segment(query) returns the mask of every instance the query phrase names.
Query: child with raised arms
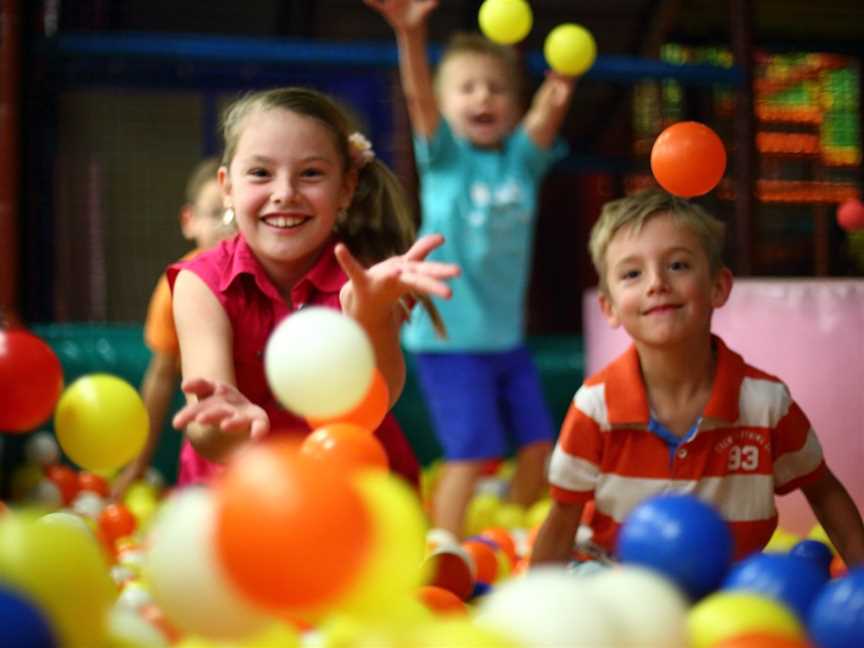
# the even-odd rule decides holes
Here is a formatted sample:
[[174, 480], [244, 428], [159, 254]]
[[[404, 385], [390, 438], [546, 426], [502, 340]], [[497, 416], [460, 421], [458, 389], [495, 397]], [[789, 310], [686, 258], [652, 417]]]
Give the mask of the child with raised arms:
[[653, 495], [668, 492], [690, 493], [714, 506], [731, 527], [737, 559], [764, 548], [779, 523], [774, 497], [800, 489], [837, 550], [849, 566], [864, 563], [864, 528], [857, 506], [826, 464], [816, 432], [782, 380], [751, 366], [710, 330], [713, 311], [726, 303], [732, 287], [732, 273], [723, 265], [724, 225], [697, 205], [656, 189], [607, 203], [591, 233], [589, 248], [599, 279], [599, 305], [611, 327], [623, 326], [633, 341], [631, 348], [583, 384], [573, 398], [548, 469], [554, 504], [539, 531], [532, 552], [532, 564], [570, 560], [584, 504], [594, 499], [592, 549], [612, 556], [620, 524], [637, 504]]
[[[428, 253], [443, 243], [441, 235], [428, 235], [415, 241], [413, 223], [396, 178], [376, 157], [368, 141], [359, 133], [340, 104], [321, 93], [303, 88], [284, 88], [248, 94], [227, 108], [223, 122], [225, 149], [218, 175], [225, 206], [235, 218], [239, 234], [196, 258], [169, 268], [187, 404], [174, 418], [175, 427], [185, 429], [186, 439], [181, 453], [180, 484], [207, 481], [235, 448], [273, 432], [303, 434], [309, 431], [305, 421], [280, 407], [269, 388], [263, 370], [263, 354], [269, 335], [282, 319], [308, 304], [340, 309], [361, 323], [373, 344], [377, 366], [388, 386], [392, 405], [404, 387], [405, 367], [398, 339], [408, 299], [432, 294], [446, 299], [451, 293], [446, 281], [460, 272], [455, 265], [426, 261]], [[416, 484], [418, 466], [410, 446], [391, 414], [375, 432], [388, 454], [393, 471]]]
[[445, 50], [434, 80], [427, 59], [426, 22], [437, 0], [364, 0], [391, 24], [397, 39], [402, 84], [414, 137], [414, 149], [420, 177], [421, 232], [443, 232], [447, 240], [430, 258], [459, 264], [463, 275], [453, 282], [453, 300], [437, 304], [449, 331], [446, 340], [436, 335], [433, 321], [418, 311], [406, 328], [402, 343], [413, 353], [421, 385], [445, 457], [433, 499], [433, 524], [461, 537], [467, 507], [486, 464], [515, 450], [517, 464], [506, 495], [509, 502], [528, 507], [546, 491], [544, 470], [555, 433], [532, 356], [525, 345], [525, 304], [540, 184], [548, 168], [566, 153], [566, 146], [556, 138], [571, 101], [574, 79], [550, 72], [535, 92], [530, 108], [522, 115], [522, 71], [515, 51], [474, 34], [457, 34]]

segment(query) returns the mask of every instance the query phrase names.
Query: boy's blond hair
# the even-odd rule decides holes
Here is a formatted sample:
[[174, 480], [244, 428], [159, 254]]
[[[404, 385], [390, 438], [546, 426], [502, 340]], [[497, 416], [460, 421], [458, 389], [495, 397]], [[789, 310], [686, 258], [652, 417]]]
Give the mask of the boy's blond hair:
[[185, 189], [185, 195], [186, 203], [192, 205], [196, 202], [201, 191], [209, 182], [217, 180], [217, 174], [220, 164], [220, 160], [216, 157], [210, 157], [199, 162], [193, 169], [187, 181]]
[[710, 270], [713, 277], [724, 265], [722, 257], [725, 241], [725, 225], [701, 207], [684, 199], [676, 197], [658, 189], [648, 189], [626, 197], [607, 202], [602, 209], [600, 217], [592, 229], [588, 246], [591, 257], [599, 278], [599, 287], [602, 292], [608, 292], [606, 278], [605, 255], [611, 241], [617, 232], [625, 227], [631, 228], [637, 233], [647, 221], [660, 214], [668, 214], [679, 224], [690, 228], [698, 237], [708, 258]]
[[525, 85], [525, 71], [516, 50], [512, 47], [496, 43], [486, 38], [479, 33], [457, 33], [448, 41], [437, 67], [434, 82], [436, 93], [440, 92], [441, 71], [448, 60], [454, 57], [465, 54], [484, 55], [497, 60], [507, 71], [507, 77], [512, 81], [514, 94], [518, 100], [522, 102]]

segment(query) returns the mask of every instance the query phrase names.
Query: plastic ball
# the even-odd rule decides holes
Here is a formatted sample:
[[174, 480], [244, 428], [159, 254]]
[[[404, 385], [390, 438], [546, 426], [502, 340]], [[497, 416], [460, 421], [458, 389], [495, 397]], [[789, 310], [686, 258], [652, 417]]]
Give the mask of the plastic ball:
[[415, 610], [406, 604], [423, 581], [425, 574], [422, 565], [425, 548], [426, 519], [415, 494], [400, 478], [381, 472], [365, 472], [356, 475], [353, 481], [369, 514], [371, 523], [368, 557], [347, 590], [334, 604], [335, 608], [356, 618], [375, 622], [410, 617]]
[[56, 464], [60, 461], [60, 450], [54, 435], [48, 432], [37, 432], [30, 437], [27, 442], [25, 448], [25, 454], [28, 461], [41, 466], [45, 466]]
[[300, 458], [296, 442], [278, 439], [245, 447], [232, 458], [216, 487], [217, 509], [215, 539], [219, 560], [232, 583], [257, 605], [278, 612], [316, 610], [332, 602], [350, 586], [368, 559], [371, 542], [371, 517], [357, 490], [347, 479], [322, 470], [315, 463]]
[[718, 135], [709, 127], [699, 122], [691, 121], [677, 122], [666, 128], [656, 139], [652, 148], [650, 162], [652, 172], [656, 181], [669, 193], [682, 197], [693, 197], [708, 193], [719, 183], [725, 171], [727, 159], [725, 147]]
[[307, 307], [284, 319], [271, 334], [265, 350], [264, 360], [266, 376], [271, 389], [282, 405], [302, 416], [313, 418], [335, 417], [356, 407], [369, 389], [375, 363], [374, 351], [366, 333], [355, 320], [335, 310], [321, 307]]
[[304, 439], [300, 448], [300, 455], [315, 462], [324, 470], [346, 471], [371, 470], [388, 471], [389, 461], [384, 447], [371, 431], [349, 423], [333, 423], [315, 430]]
[[71, 509], [78, 515], [95, 520], [98, 518], [105, 506], [105, 500], [97, 494], [90, 491], [83, 491], [78, 494], [71, 504]]
[[427, 572], [429, 573], [428, 584], [446, 589], [452, 592], [462, 600], [468, 600], [473, 592], [475, 583], [475, 568], [472, 558], [460, 547], [449, 547], [434, 551], [426, 558]]
[[716, 589], [725, 575], [733, 557], [733, 542], [731, 532], [725, 522], [714, 509], [694, 496], [678, 494], [665, 494], [652, 497], [638, 504], [626, 517], [620, 529], [617, 542], [617, 554], [622, 562], [655, 569], [673, 581], [695, 600]]
[[575, 636], [583, 646], [616, 646], [617, 631], [613, 620], [600, 602], [593, 598], [581, 579], [575, 579], [562, 568], [539, 567], [531, 570], [522, 577], [504, 582], [485, 595], [479, 605], [475, 619], [479, 626], [497, 630], [515, 639], [526, 648], [572, 645]]
[[0, 330], [0, 432], [27, 432], [49, 419], [63, 389], [63, 373], [61, 364], [53, 350], [38, 337], [24, 330]]
[[864, 203], [858, 199], [854, 198], [847, 200], [838, 206], [836, 216], [838, 225], [846, 231], [851, 232], [864, 229]]
[[154, 520], [149, 548], [146, 558], [146, 571], [153, 597], [171, 623], [181, 630], [213, 639], [240, 639], [261, 631], [271, 622], [266, 616], [252, 607], [230, 584], [218, 562], [212, 538], [214, 532], [215, 506], [211, 492], [204, 489], [186, 489], [168, 500]]
[[724, 590], [743, 590], [763, 595], [781, 602], [798, 615], [799, 619], [805, 620], [814, 599], [828, 578], [827, 570], [819, 567], [810, 560], [787, 554], [755, 554], [735, 564], [729, 572], [722, 585]]
[[370, 387], [359, 403], [352, 409], [336, 416], [323, 418], [311, 417], [306, 420], [312, 429], [316, 429], [332, 423], [346, 423], [355, 425], [368, 430], [375, 430], [381, 423], [389, 410], [390, 404], [389, 387], [378, 369], [374, 367]]
[[80, 492], [91, 492], [107, 499], [110, 495], [110, 487], [108, 482], [103, 476], [96, 474], [83, 471], [78, 474], [78, 486]]
[[57, 635], [59, 645], [80, 648], [101, 645], [106, 615], [116, 596], [116, 591], [99, 545], [79, 529], [63, 524], [42, 523], [28, 517], [9, 514], [0, 518], [0, 582], [26, 595], [45, 613]]
[[467, 540], [461, 544], [471, 557], [476, 568], [476, 580], [488, 584], [492, 584], [497, 580], [498, 574], [498, 561], [495, 549], [485, 542], [477, 540]]
[[506, 555], [510, 561], [511, 565], [515, 563], [518, 558], [515, 541], [508, 529], [501, 527], [492, 527], [482, 531], [480, 535], [493, 541]]
[[544, 53], [546, 60], [551, 68], [562, 75], [575, 76], [582, 74], [592, 66], [596, 57], [596, 43], [592, 33], [579, 24], [565, 23], [554, 28], [548, 35], [544, 44]]
[[0, 645], [9, 647], [16, 646], [23, 648], [56, 648], [58, 644], [55, 635], [44, 614], [34, 603], [18, 593], [0, 586]]
[[137, 391], [128, 383], [118, 377], [106, 374], [91, 374], [78, 379], [64, 391], [56, 408], [55, 425], [58, 440], [63, 450], [76, 464], [90, 471], [109, 470], [126, 464], [140, 453], [145, 444], [149, 428], [148, 413]]
[[798, 536], [779, 527], [777, 527], [766, 545], [763, 549], [763, 553], [786, 553], [802, 539]]
[[827, 575], [829, 572], [831, 563], [834, 558], [834, 554], [829, 546], [823, 542], [811, 539], [805, 539], [796, 543], [789, 551], [790, 555], [807, 559], [811, 561]]
[[107, 622], [107, 642], [104, 648], [163, 648], [166, 644], [166, 637], [155, 627], [135, 611], [116, 605], [110, 612]]
[[423, 604], [431, 611], [437, 614], [446, 615], [454, 614], [463, 615], [468, 614], [468, 608], [462, 599], [452, 592], [444, 588], [435, 586], [428, 585], [426, 586], [421, 586], [418, 591], [418, 597]]
[[140, 481], [132, 484], [127, 490], [123, 498], [123, 503], [134, 516], [138, 527], [144, 527], [150, 520], [158, 507], [159, 498], [159, 494], [156, 488], [145, 482]]
[[527, 36], [531, 29], [533, 21], [533, 15], [529, 4], [523, 0], [485, 0], [478, 11], [478, 24], [484, 35], [491, 40], [500, 44], [513, 44], [519, 42]]
[[810, 610], [807, 626], [811, 639], [821, 648], [859, 648], [864, 638], [864, 567], [851, 569], [847, 575], [829, 582], [818, 595]]
[[99, 527], [105, 538], [114, 543], [119, 539], [131, 535], [135, 530], [137, 526], [137, 521], [134, 515], [126, 505], [114, 503], [108, 503], [100, 513], [98, 520]]
[[50, 466], [45, 469], [45, 475], [47, 479], [57, 486], [61, 494], [64, 506], [72, 503], [77, 495], [79, 490], [78, 474], [72, 469], [64, 465], [59, 464]]
[[813, 648], [813, 644], [803, 638], [797, 638], [765, 632], [752, 632], [733, 636], [718, 643], [713, 645], [712, 648]]
[[765, 632], [792, 638], [804, 638], [804, 628], [793, 612], [780, 602], [753, 593], [733, 591], [721, 591], [706, 597], [690, 609], [687, 622], [691, 648], [712, 648], [722, 641], [749, 632]]
[[612, 617], [618, 632], [617, 648], [663, 648], [687, 645], [687, 627], [686, 623], [688, 603], [682, 592], [670, 581], [650, 570], [624, 565], [611, 569], [603, 568], [584, 582], [593, 598], [601, 602]]

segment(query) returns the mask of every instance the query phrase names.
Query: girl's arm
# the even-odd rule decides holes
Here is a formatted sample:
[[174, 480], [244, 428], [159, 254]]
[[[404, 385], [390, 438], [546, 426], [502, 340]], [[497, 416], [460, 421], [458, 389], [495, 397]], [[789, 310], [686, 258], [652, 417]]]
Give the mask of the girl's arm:
[[269, 430], [269, 420], [263, 410], [246, 399], [236, 388], [232, 348], [232, 327], [225, 311], [205, 283], [194, 273], [184, 270], [176, 278], [173, 295], [174, 318], [180, 347], [183, 382], [182, 387], [188, 402], [175, 416], [173, 422], [176, 428], [183, 429], [196, 451], [209, 461], [224, 462], [232, 451], [253, 436], [259, 436]]
[[844, 486], [831, 471], [827, 470], [826, 475], [817, 481], [801, 488], [804, 493], [814, 513], [847, 566], [864, 565], [864, 527], [860, 513]]
[[566, 563], [571, 559], [575, 537], [580, 525], [583, 503], [564, 503], [553, 500], [549, 513], [539, 530], [531, 553], [530, 564], [534, 566], [544, 563]]
[[340, 292], [340, 300], [343, 312], [357, 320], [368, 334], [376, 354], [376, 364], [388, 385], [392, 406], [400, 396], [405, 380], [405, 365], [399, 341], [399, 329], [405, 318], [400, 299], [416, 292], [449, 299], [451, 290], [444, 280], [457, 276], [460, 269], [454, 264], [425, 261], [427, 255], [444, 242], [441, 235], [427, 235], [417, 240], [405, 254], [389, 258], [366, 269], [355, 259], [344, 245], [338, 244], [335, 250], [336, 257], [349, 279]]
[[569, 108], [575, 83], [575, 78], [564, 76], [553, 71], [549, 71], [543, 82], [534, 95], [531, 106], [523, 119], [524, 129], [535, 144], [542, 149], [547, 149], [551, 147], [557, 136]]
[[438, 124], [439, 115], [430, 68], [427, 57], [426, 21], [428, 16], [437, 6], [438, 0], [363, 0], [366, 4], [381, 14], [393, 28], [397, 40], [401, 81], [413, 132], [427, 139], [433, 135]]

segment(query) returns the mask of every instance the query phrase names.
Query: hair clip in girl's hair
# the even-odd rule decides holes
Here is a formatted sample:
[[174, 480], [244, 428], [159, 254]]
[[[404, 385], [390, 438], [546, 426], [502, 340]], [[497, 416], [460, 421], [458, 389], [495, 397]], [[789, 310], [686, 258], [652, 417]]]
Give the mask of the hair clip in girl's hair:
[[361, 132], [353, 132], [348, 136], [349, 152], [353, 166], [359, 169], [363, 167], [369, 162], [375, 158], [375, 153], [369, 140]]

